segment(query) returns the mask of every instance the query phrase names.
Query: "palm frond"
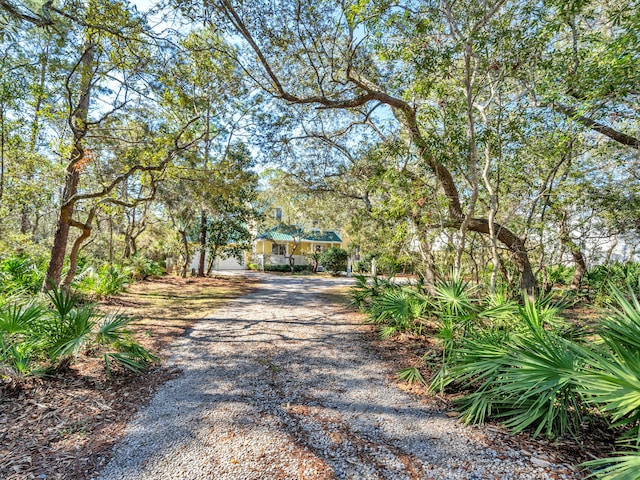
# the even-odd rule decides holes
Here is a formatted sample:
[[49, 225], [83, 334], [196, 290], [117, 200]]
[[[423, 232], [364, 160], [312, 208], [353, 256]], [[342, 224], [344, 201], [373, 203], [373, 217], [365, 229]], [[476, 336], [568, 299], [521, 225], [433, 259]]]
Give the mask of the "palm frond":
[[112, 313], [105, 316], [99, 324], [95, 339], [98, 344], [105, 345], [109, 345], [125, 341], [131, 335], [131, 331], [126, 327], [135, 319], [132, 317], [116, 313]]
[[0, 312], [0, 331], [11, 334], [16, 333], [25, 333], [32, 329], [38, 320], [44, 315], [45, 311], [42, 306], [32, 302], [26, 304], [16, 303], [5, 305]]
[[620, 453], [616, 456], [589, 461], [582, 464], [581, 466], [592, 468], [595, 467], [595, 471], [586, 478], [595, 478], [603, 480], [637, 480], [640, 469], [640, 450]]
[[414, 367], [410, 367], [400, 370], [397, 374], [397, 378], [402, 381], [406, 381], [408, 383], [420, 383], [426, 386], [426, 381], [420, 372], [417, 367], [413, 366]]

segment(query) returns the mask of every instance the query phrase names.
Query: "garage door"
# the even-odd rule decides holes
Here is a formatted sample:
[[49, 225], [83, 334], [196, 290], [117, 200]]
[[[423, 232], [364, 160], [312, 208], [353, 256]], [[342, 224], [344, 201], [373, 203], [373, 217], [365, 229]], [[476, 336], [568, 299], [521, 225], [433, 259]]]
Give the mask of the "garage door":
[[217, 258], [215, 264], [215, 270], [243, 270], [245, 269], [244, 265], [237, 260], [237, 259], [232, 257], [224, 260]]

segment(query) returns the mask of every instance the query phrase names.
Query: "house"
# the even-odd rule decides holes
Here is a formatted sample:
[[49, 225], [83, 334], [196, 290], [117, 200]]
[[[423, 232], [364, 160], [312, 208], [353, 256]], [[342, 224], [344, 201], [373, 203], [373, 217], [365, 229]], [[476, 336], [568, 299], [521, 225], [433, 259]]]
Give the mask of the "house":
[[280, 225], [257, 235], [253, 245], [252, 253], [253, 261], [262, 268], [266, 265], [289, 265], [289, 258], [292, 254], [296, 265], [305, 265], [309, 264], [306, 254], [321, 253], [325, 250], [332, 247], [342, 247], [342, 239], [334, 230], [322, 230], [313, 229], [307, 231], [295, 226]]

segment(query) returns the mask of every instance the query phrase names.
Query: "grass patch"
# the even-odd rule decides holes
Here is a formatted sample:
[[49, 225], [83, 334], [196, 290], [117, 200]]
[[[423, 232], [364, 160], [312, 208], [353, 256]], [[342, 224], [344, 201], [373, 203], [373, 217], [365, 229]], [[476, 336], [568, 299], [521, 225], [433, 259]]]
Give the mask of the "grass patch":
[[337, 286], [326, 289], [317, 295], [325, 302], [341, 305], [350, 305], [351, 300], [350, 291], [351, 287], [347, 286]]

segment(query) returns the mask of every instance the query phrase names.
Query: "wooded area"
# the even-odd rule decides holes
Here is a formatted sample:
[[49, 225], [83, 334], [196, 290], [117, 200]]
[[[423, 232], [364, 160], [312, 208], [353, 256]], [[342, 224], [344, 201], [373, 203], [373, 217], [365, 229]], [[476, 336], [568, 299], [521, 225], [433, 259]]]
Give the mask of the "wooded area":
[[319, 199], [324, 216], [343, 226], [360, 251], [403, 260], [430, 282], [451, 270], [489, 284], [549, 290], [551, 272], [560, 266], [575, 266], [571, 287], [579, 289], [588, 265], [633, 260], [637, 246], [638, 58], [638, 19], [634, 2], [547, 2], [534, 6], [524, 2], [433, 2], [395, 5], [371, 1], [349, 4], [284, 2], [273, 4], [178, 2], [143, 10], [121, 2], [2, 3], [1, 181], [3, 251], [47, 258], [46, 286], [72, 283], [80, 261], [119, 263], [137, 255], [162, 263], [166, 257], [182, 255], [183, 273], [199, 237], [207, 248], [206, 232], [235, 222], [228, 244], [258, 212], [255, 162], [277, 168], [290, 196]]
[[[172, 0], [152, 5], [106, 0], [0, 0], [0, 305], [7, 305], [18, 295], [75, 290], [96, 296], [110, 295], [131, 279], [161, 273], [170, 259], [178, 259], [176, 273], [186, 276], [195, 252], [236, 256], [249, 249], [257, 228], [273, 225], [271, 207], [287, 202], [300, 220], [321, 219], [325, 225], [340, 226], [349, 243], [354, 265], [366, 272], [373, 257], [385, 273], [415, 273], [428, 293], [437, 295], [442, 281], [466, 279], [482, 294], [499, 294], [522, 302], [523, 290], [531, 303], [550, 294], [577, 304], [602, 304], [640, 293], [640, 219], [640, 6], [636, 0], [522, 0], [350, 1]], [[203, 276], [213, 268], [202, 256], [196, 275]], [[620, 289], [610, 297], [610, 282]]]

